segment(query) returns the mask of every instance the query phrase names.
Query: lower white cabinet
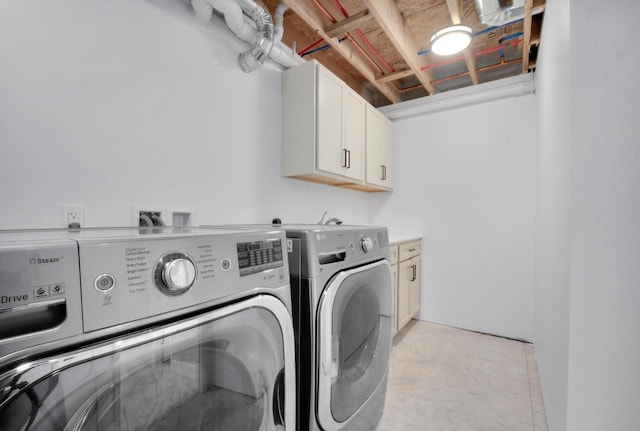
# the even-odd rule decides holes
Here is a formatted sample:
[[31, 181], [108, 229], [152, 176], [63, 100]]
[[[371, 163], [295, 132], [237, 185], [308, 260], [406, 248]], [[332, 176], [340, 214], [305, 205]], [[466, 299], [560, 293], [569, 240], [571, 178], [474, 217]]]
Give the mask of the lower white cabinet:
[[398, 297], [397, 293], [398, 289], [398, 246], [393, 243], [390, 247], [390, 262], [392, 281], [394, 308], [392, 322], [393, 331], [394, 335], [398, 330], [397, 317], [397, 305]]
[[[395, 316], [394, 321], [396, 331], [400, 331], [407, 323], [419, 313], [420, 309], [420, 293], [421, 265], [422, 259], [421, 255], [422, 243], [422, 239], [394, 244], [390, 247], [397, 250], [390, 254], [397, 253], [396, 280], [394, 288], [395, 308]], [[393, 268], [393, 259], [391, 262]]]

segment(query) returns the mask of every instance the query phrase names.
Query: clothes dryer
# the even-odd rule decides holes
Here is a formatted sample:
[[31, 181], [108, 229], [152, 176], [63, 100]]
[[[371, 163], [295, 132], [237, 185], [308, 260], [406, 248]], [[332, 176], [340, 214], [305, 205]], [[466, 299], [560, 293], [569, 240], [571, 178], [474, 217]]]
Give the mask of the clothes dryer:
[[389, 262], [389, 245], [387, 229], [382, 227], [336, 225], [283, 225], [287, 238], [286, 242], [289, 259], [294, 321], [296, 336], [298, 423], [298, 430], [351, 431], [374, 430], [382, 416], [386, 391], [389, 356], [391, 346], [393, 298], [391, 272]]
[[[281, 230], [268, 229], [192, 228], [145, 228], [62, 230], [0, 232], [0, 428], [4, 431], [21, 430], [248, 430], [292, 431], [295, 427], [295, 356], [287, 259], [284, 253], [285, 237]], [[259, 263], [243, 260], [247, 254], [266, 256]]]

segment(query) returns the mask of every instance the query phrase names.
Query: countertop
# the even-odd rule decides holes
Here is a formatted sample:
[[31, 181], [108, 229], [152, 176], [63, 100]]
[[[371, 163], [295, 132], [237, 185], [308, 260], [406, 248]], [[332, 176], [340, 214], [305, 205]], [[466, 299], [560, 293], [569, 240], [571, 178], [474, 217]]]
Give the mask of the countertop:
[[418, 240], [422, 239], [422, 236], [418, 234], [406, 233], [402, 234], [390, 234], [389, 236], [389, 240], [390, 244], [395, 244], [402, 243], [410, 241]]

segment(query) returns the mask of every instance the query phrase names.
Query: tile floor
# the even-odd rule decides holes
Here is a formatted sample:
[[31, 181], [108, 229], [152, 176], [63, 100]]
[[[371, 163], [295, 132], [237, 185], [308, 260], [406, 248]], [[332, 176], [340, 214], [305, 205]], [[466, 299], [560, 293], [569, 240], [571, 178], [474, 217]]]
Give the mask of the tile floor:
[[421, 321], [414, 320], [395, 336], [392, 350], [384, 415], [375, 431], [548, 431], [532, 344], [525, 343]]

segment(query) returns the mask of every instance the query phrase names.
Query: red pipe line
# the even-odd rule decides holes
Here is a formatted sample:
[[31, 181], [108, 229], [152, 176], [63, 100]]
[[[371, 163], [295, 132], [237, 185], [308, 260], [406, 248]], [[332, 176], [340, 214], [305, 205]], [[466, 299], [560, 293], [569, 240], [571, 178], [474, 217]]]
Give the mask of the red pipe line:
[[324, 41], [324, 39], [320, 39], [318, 40], [307, 47], [298, 52], [298, 55], [302, 55], [304, 53], [308, 51], [320, 43]]
[[[378, 73], [383, 74], [383, 71], [371, 57], [368, 53], [365, 52], [362, 48], [354, 39], [348, 32], [346, 36], [349, 41], [353, 43], [353, 44], [361, 53], [365, 58], [369, 60], [374, 67], [378, 70]], [[325, 7], [317, 0], [313, 0], [313, 2], [324, 15], [328, 18], [331, 23], [336, 23], [337, 21]], [[342, 7], [342, 11], [348, 18], [348, 13]]]
[[[362, 48], [353, 38], [348, 32], [346, 35], [347, 38], [361, 53], [378, 71], [378, 73], [383, 74], [383, 71], [371, 57], [370, 55], [365, 52]], [[313, 1], [321, 12], [333, 23], [337, 22], [335, 18], [331, 14], [318, 0], [313, 0]]]
[[[362, 31], [358, 28], [356, 32], [365, 45], [369, 48], [377, 59], [391, 72], [395, 72], [395, 69], [383, 58], [379, 52], [370, 42], [366, 37]], [[333, 0], [333, 2], [336, 6], [341, 12], [346, 19], [350, 16], [339, 0]]]
[[[473, 56], [477, 56], [485, 54], [492, 52], [511, 46], [515, 46], [519, 44], [523, 43], [523, 39], [519, 39], [519, 40], [506, 44], [497, 45], [497, 46], [478, 51], [472, 53]], [[457, 57], [441, 61], [437, 63], [433, 63], [426, 66], [421, 67], [421, 70], [426, 70], [448, 64], [452, 63], [457, 61], [464, 60], [464, 56]]]
[[520, 39], [513, 42], [511, 42], [507, 44], [502, 44], [494, 47], [483, 49], [485, 50], [478, 51], [473, 53], [474, 56], [482, 55], [488, 53], [496, 51], [502, 49], [506, 47], [515, 46], [520, 44], [524, 42], [524, 39]]
[[347, 19], [349, 17], [349, 15], [342, 5], [339, 0], [333, 0], [333, 2], [336, 6], [342, 13]]
[[378, 71], [381, 74], [383, 74], [383, 70], [380, 67], [368, 54], [355, 40], [348, 32], [346, 36], [349, 41], [360, 51], [363, 56], [365, 56]]
[[358, 28], [355, 32], [359, 35], [362, 40], [373, 53], [385, 66], [389, 71], [390, 72], [395, 72], [395, 69], [384, 59], [376, 48], [371, 44], [362, 31]]
[[317, 0], [313, 0], [313, 1], [316, 5], [325, 15], [332, 23], [336, 23], [337, 21], [325, 7]]

